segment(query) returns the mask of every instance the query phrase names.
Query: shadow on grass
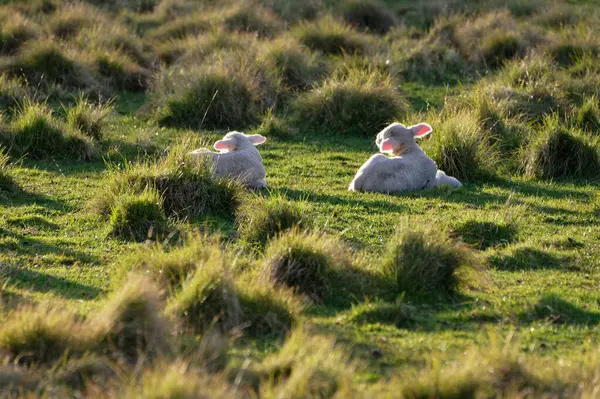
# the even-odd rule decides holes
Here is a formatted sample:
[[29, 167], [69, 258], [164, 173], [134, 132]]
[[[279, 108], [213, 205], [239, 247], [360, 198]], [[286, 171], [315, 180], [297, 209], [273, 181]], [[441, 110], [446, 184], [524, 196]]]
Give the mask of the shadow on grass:
[[489, 263], [498, 270], [510, 271], [529, 270], [541, 270], [545, 269], [562, 270], [576, 270], [577, 268], [573, 258], [569, 256], [553, 254], [549, 252], [535, 248], [527, 247], [520, 247], [508, 254], [497, 254], [489, 257]]
[[69, 212], [75, 209], [62, 200], [49, 197], [45, 195], [23, 190], [17, 192], [6, 198], [0, 197], [0, 205], [7, 207], [18, 207], [34, 205], [38, 205], [50, 210], [62, 212]]
[[523, 322], [529, 322], [541, 320], [556, 324], [581, 325], [596, 325], [600, 323], [600, 313], [587, 311], [578, 307], [556, 295], [545, 295], [538, 302], [525, 311], [519, 314], [519, 320]]
[[516, 226], [509, 224], [471, 220], [458, 226], [453, 229], [453, 234], [461, 239], [466, 243], [475, 247], [480, 250], [484, 250], [491, 247], [496, 247], [506, 245], [515, 242], [516, 238], [517, 230]]
[[7, 252], [14, 252], [18, 255], [22, 255], [36, 257], [43, 255], [54, 255], [65, 258], [60, 261], [61, 265], [70, 266], [79, 262], [89, 264], [96, 264], [99, 262], [97, 258], [88, 254], [70, 249], [47, 243], [39, 239], [29, 236], [23, 235], [0, 227], [0, 238], [9, 238], [0, 243], [0, 251]]
[[96, 288], [69, 280], [64, 278], [52, 276], [47, 274], [26, 268], [8, 266], [4, 266], [0, 268], [0, 279], [7, 281], [12, 286], [20, 288], [26, 288], [33, 291], [43, 293], [52, 293], [70, 299], [94, 299], [103, 292]]

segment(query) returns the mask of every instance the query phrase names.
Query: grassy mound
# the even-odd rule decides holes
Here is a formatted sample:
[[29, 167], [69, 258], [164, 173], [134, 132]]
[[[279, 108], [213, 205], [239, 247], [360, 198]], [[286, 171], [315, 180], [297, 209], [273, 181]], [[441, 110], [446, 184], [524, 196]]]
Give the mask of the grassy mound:
[[23, 105], [28, 94], [27, 91], [19, 80], [9, 78], [8, 76], [2, 74], [0, 77], [0, 108], [4, 110], [10, 110]]
[[18, 362], [27, 364], [34, 363], [51, 363], [61, 358], [66, 351], [73, 353], [80, 353], [92, 347], [89, 333], [83, 329], [81, 324], [77, 323], [73, 315], [58, 312], [50, 309], [25, 307], [17, 310], [10, 314], [3, 322], [3, 327], [0, 331], [0, 350], [5, 351]]
[[234, 54], [226, 54], [212, 58], [214, 63], [188, 67], [175, 67], [166, 71], [159, 77], [152, 94], [154, 104], [157, 109], [156, 118], [161, 125], [198, 129], [242, 129], [258, 122], [262, 113], [276, 105], [279, 92], [279, 81], [272, 76], [269, 71], [258, 68], [258, 64], [247, 57]]
[[67, 123], [70, 127], [79, 131], [92, 139], [101, 140], [103, 136], [103, 131], [105, 127], [106, 119], [113, 111], [112, 103], [102, 104], [103, 103], [93, 104], [87, 98], [80, 94], [74, 106], [66, 109], [66, 119]]
[[163, 201], [160, 195], [156, 189], [147, 188], [140, 193], [135, 192], [131, 193], [122, 193], [117, 199], [111, 210], [110, 221], [110, 234], [127, 239], [132, 239], [135, 241], [141, 241], [157, 237], [161, 237], [168, 229], [168, 221], [163, 209]]
[[219, 11], [220, 16], [222, 20], [221, 24], [227, 29], [231, 31], [252, 32], [261, 37], [269, 37], [279, 32], [283, 29], [283, 22], [269, 9], [264, 7], [259, 4], [248, 4], [244, 3], [233, 7], [229, 7], [225, 12]]
[[163, 200], [163, 205], [166, 215], [183, 218], [188, 217], [196, 217], [210, 215], [227, 217], [232, 216], [238, 204], [242, 190], [241, 186], [233, 180], [216, 178], [208, 165], [195, 163], [185, 156], [188, 152], [203, 145], [198, 143], [184, 142], [171, 148], [169, 153], [155, 162], [148, 161], [140, 163], [127, 163], [122, 170], [115, 166], [111, 166], [107, 184], [94, 200], [92, 205], [100, 214], [109, 215], [120, 194], [124, 192], [142, 193], [147, 187], [155, 188], [161, 193]]
[[162, 246], [158, 245], [151, 248], [145, 248], [133, 254], [123, 261], [131, 266], [133, 270], [143, 274], [150, 275], [159, 286], [165, 288], [171, 293], [180, 287], [186, 279], [191, 276], [196, 269], [201, 269], [213, 258], [221, 256], [221, 251], [219, 239], [209, 236], [205, 236], [199, 235], [186, 240], [185, 244], [170, 250]]
[[496, 68], [502, 66], [504, 62], [513, 58], [526, 56], [527, 50], [536, 45], [539, 39], [536, 32], [519, 24], [507, 11], [489, 13], [460, 24], [455, 29], [454, 36], [459, 45], [460, 50], [468, 60], [486, 68]]
[[337, 347], [334, 340], [328, 337], [312, 335], [304, 329], [295, 329], [278, 353], [269, 357], [261, 364], [260, 369], [266, 376], [264, 385], [261, 385], [261, 395], [267, 397], [292, 397], [296, 398], [307, 397], [355, 397], [358, 393], [352, 385], [352, 374], [356, 369], [357, 365], [352, 363], [341, 347]]
[[260, 2], [271, 9], [284, 20], [291, 23], [301, 20], [314, 19], [324, 7], [323, 0], [307, 0], [299, 2], [284, 0], [260, 0]]
[[32, 41], [25, 46], [17, 57], [2, 66], [1, 72], [7, 72], [15, 76], [24, 77], [32, 87], [36, 87], [45, 91], [60, 89], [68, 91], [75, 91], [80, 90], [91, 94], [104, 93], [101, 85], [93, 75], [84, 65], [77, 61], [72, 57], [81, 57], [81, 55], [71, 54], [64, 48], [52, 41]]
[[161, 290], [147, 277], [131, 274], [123, 287], [113, 293], [101, 310], [90, 322], [96, 341], [107, 351], [113, 354], [124, 356], [127, 360], [136, 359], [142, 354], [146, 356], [165, 353], [169, 350], [169, 331], [167, 322], [162, 315]]
[[398, 294], [404, 292], [408, 294], [427, 294], [435, 298], [438, 295], [446, 296], [454, 293], [458, 290], [461, 281], [459, 271], [460, 267], [477, 268], [478, 264], [476, 257], [468, 247], [451, 239], [448, 232], [411, 226], [408, 222], [397, 230], [396, 234], [389, 242], [382, 259], [382, 267], [385, 274], [394, 284]]
[[94, 25], [104, 18], [98, 9], [90, 5], [91, 4], [81, 3], [74, 3], [62, 6], [48, 19], [47, 26], [51, 33], [60, 38], [65, 39], [73, 37], [81, 30], [86, 27]]
[[291, 39], [281, 39], [272, 42], [267, 45], [261, 57], [261, 60], [265, 67], [274, 70], [287, 86], [296, 90], [304, 90], [309, 88], [320, 79], [325, 70], [324, 66], [317, 54], [312, 53], [304, 46]]
[[41, 30], [36, 24], [19, 13], [15, 12], [9, 17], [5, 16], [0, 16], [0, 55], [14, 55], [26, 41], [32, 40], [40, 36]]
[[70, 129], [65, 125], [54, 118], [52, 111], [45, 105], [27, 101], [19, 111], [12, 122], [9, 137], [11, 151], [19, 156], [26, 155], [36, 159], [65, 158], [88, 160], [93, 157], [94, 148], [89, 139]]
[[[5, 193], [9, 193], [14, 191], [17, 187], [13, 177], [13, 166], [10, 162], [8, 155], [6, 151], [3, 147], [0, 147], [0, 196]], [[0, 125], [0, 132], [2, 128]]]
[[596, 134], [600, 134], [600, 106], [597, 99], [594, 97], [587, 99], [578, 111], [576, 115], [575, 122], [578, 127], [586, 131]]
[[523, 152], [522, 163], [525, 175], [535, 178], [543, 179], [587, 177], [592, 178], [597, 176], [600, 171], [600, 158], [597, 141], [576, 133], [568, 131], [558, 117], [546, 117], [544, 125], [537, 135]]
[[448, 115], [435, 124], [432, 138], [425, 147], [425, 151], [437, 164], [439, 169], [460, 180], [466, 180], [487, 177], [494, 171], [498, 161], [496, 152], [489, 139], [481, 129], [481, 125], [473, 114], [461, 111]]
[[136, 63], [127, 55], [119, 51], [104, 51], [97, 55], [95, 62], [96, 67], [100, 75], [106, 78], [113, 87], [122, 90], [134, 92], [143, 91], [149, 87], [151, 78], [150, 72]]
[[243, 316], [243, 328], [245, 333], [254, 337], [260, 337], [279, 336], [288, 332], [291, 330], [295, 322], [297, 314], [302, 310], [303, 306], [299, 300], [290, 292], [273, 288], [264, 284], [258, 284], [254, 281], [237, 281], [236, 288]]
[[344, 53], [351, 54], [363, 54], [367, 52], [370, 44], [368, 38], [358, 33], [349, 26], [337, 20], [330, 16], [326, 16], [314, 22], [306, 23], [301, 24], [294, 29], [293, 34], [302, 44], [311, 49], [329, 55], [339, 55]]
[[386, 125], [402, 116], [407, 111], [407, 106], [402, 96], [397, 90], [391, 77], [377, 72], [368, 72], [352, 69], [343, 74], [339, 74], [327, 80], [320, 86], [309, 92], [304, 93], [297, 98], [292, 106], [298, 123], [310, 128], [326, 129], [330, 132], [339, 135], [366, 135], [371, 136]]
[[267, 241], [282, 232], [290, 229], [294, 227], [305, 227], [308, 223], [306, 219], [306, 206], [303, 202], [290, 201], [279, 195], [274, 195], [267, 197], [258, 197], [254, 200], [243, 203], [240, 207], [237, 214], [237, 222], [239, 235], [241, 239], [249, 243], [256, 244], [261, 247], [265, 245]]
[[384, 2], [379, 0], [345, 0], [341, 5], [339, 10], [345, 22], [360, 29], [382, 34], [386, 33], [397, 24], [396, 19], [392, 10], [388, 8]]
[[340, 272], [351, 269], [350, 252], [342, 243], [335, 239], [316, 233], [302, 233], [297, 230], [292, 230], [284, 233], [270, 242], [267, 246], [263, 260], [262, 271], [265, 278], [277, 286], [286, 287], [316, 300], [326, 300], [331, 297], [333, 290], [332, 284], [339, 283]]
[[167, 308], [167, 312], [184, 321], [186, 328], [198, 332], [203, 332], [215, 327], [224, 332], [240, 327], [243, 319], [243, 313], [233, 280], [232, 272], [227, 263], [226, 255], [221, 252], [212, 254], [211, 258], [196, 270], [195, 274], [185, 282], [181, 290], [171, 300]]

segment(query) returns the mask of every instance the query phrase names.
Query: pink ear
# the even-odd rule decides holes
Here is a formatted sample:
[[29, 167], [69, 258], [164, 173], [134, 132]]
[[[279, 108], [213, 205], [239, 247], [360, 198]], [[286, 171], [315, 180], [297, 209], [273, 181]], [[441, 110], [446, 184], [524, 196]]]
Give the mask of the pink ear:
[[235, 143], [231, 140], [220, 140], [216, 142], [215, 141], [214, 147], [216, 150], [227, 151], [232, 151], [235, 147]]
[[433, 131], [432, 127], [429, 124], [425, 123], [420, 123], [420, 124], [412, 126], [408, 129], [412, 130], [415, 136], [420, 138], [425, 136], [429, 134]]
[[387, 139], [382, 142], [380, 150], [385, 153], [389, 152], [393, 152], [393, 147], [392, 143], [390, 139]]

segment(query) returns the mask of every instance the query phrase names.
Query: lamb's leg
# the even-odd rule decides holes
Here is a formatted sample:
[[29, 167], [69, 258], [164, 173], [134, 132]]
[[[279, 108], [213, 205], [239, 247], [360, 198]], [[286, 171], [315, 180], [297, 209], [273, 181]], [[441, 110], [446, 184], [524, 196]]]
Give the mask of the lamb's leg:
[[462, 187], [462, 183], [457, 179], [453, 177], [446, 175], [446, 173], [440, 170], [438, 170], [436, 174], [436, 182], [435, 187], [447, 186], [454, 187]]
[[267, 187], [267, 183], [265, 179], [259, 179], [261, 180], [256, 180], [248, 184], [249, 187], [252, 188], [256, 189], [265, 188]]

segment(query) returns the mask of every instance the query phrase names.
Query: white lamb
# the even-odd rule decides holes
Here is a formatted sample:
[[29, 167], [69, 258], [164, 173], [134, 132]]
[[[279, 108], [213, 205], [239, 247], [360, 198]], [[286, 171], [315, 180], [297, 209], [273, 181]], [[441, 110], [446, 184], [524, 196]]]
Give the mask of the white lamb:
[[433, 129], [428, 123], [421, 123], [414, 126], [406, 127], [399, 123], [393, 123], [377, 134], [376, 143], [382, 153], [392, 153], [392, 158], [382, 154], [373, 155], [358, 171], [349, 187], [350, 191], [393, 193], [427, 189], [445, 185], [461, 188], [462, 184], [456, 179], [446, 175], [443, 171], [439, 171], [435, 162], [425, 154], [417, 144], [414, 138], [421, 138], [431, 133]]
[[215, 142], [214, 147], [219, 153], [213, 152], [205, 148], [198, 149], [193, 151], [188, 154], [197, 159], [208, 157], [214, 172], [217, 177], [225, 177], [238, 179], [244, 184], [251, 188], [263, 188], [267, 186], [265, 178], [266, 172], [262, 162], [261, 156], [255, 146], [262, 144], [266, 141], [265, 137], [257, 134], [253, 135], [248, 135], [234, 131], [226, 134], [223, 139]]

